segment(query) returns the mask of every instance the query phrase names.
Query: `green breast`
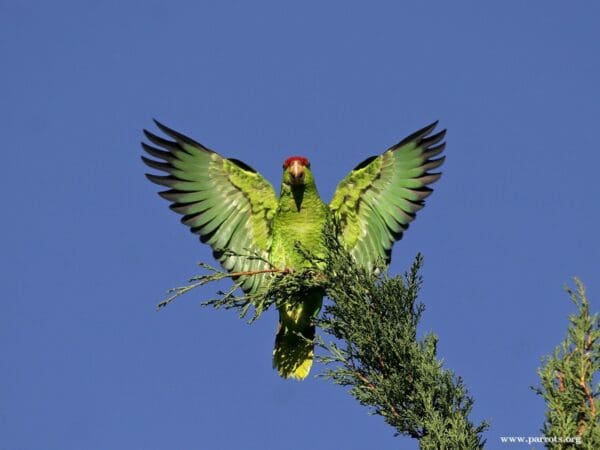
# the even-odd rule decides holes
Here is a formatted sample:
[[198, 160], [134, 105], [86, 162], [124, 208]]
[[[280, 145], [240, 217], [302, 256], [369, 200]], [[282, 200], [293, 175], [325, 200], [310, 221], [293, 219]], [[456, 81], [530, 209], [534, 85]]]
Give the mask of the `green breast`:
[[329, 213], [329, 207], [323, 203], [313, 185], [312, 187], [306, 187], [301, 196], [291, 191], [289, 187], [283, 186], [278, 209], [273, 222], [273, 238], [271, 250], [271, 262], [275, 267], [284, 268], [299, 269], [307, 265], [304, 255], [296, 246], [297, 241], [307, 251], [315, 256], [322, 257], [327, 253], [323, 241], [323, 232]]

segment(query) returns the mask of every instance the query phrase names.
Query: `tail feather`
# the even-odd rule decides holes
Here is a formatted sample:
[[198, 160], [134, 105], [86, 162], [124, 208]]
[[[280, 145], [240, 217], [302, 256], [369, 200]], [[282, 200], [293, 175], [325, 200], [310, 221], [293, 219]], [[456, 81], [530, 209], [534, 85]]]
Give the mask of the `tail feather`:
[[273, 353], [273, 366], [283, 378], [291, 378], [301, 380], [307, 377], [312, 365], [314, 357], [314, 349], [315, 329], [314, 320], [317, 316], [322, 304], [323, 293], [319, 290], [314, 290], [305, 296], [302, 302], [292, 301], [279, 307], [279, 326], [275, 342], [275, 347]]
[[291, 378], [301, 380], [307, 377], [313, 362], [314, 354], [314, 346], [315, 326], [311, 325], [301, 332], [295, 330], [280, 323], [280, 327], [276, 337], [275, 346], [273, 353], [273, 367], [277, 369], [280, 375], [284, 378]]

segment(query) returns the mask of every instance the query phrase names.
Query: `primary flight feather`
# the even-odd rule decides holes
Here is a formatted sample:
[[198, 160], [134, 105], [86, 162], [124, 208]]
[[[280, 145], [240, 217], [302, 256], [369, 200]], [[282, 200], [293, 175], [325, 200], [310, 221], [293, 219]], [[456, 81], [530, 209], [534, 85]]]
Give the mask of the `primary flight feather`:
[[[340, 244], [350, 252], [357, 264], [372, 270], [382, 261], [389, 265], [392, 246], [403, 234], [432, 191], [428, 186], [440, 177], [441, 173], [430, 172], [442, 164], [445, 157], [437, 157], [444, 149], [445, 130], [433, 134], [437, 121], [412, 134], [380, 155], [368, 158], [352, 170], [339, 184], [329, 205], [325, 204], [319, 196], [308, 159], [299, 155], [285, 159], [279, 198], [269, 182], [255, 170], [240, 160], [224, 157], [193, 140], [155, 121], [156, 125], [170, 139], [164, 139], [144, 129], [144, 134], [152, 145], [142, 142], [143, 149], [153, 158], [141, 157], [147, 165], [167, 175], [146, 174], [151, 181], [169, 189], [158, 194], [171, 202], [171, 209], [183, 215], [182, 222], [212, 248], [216, 259], [230, 272], [249, 272], [237, 278], [244, 292], [255, 293], [265, 289], [271, 279], [265, 271], [273, 267], [298, 271], [307, 266], [306, 255], [298, 246], [315, 256], [328, 255], [322, 235], [328, 223], [335, 219], [340, 231], [337, 237]], [[313, 322], [322, 305], [323, 292], [315, 288], [300, 299], [292, 299], [279, 309], [279, 324], [273, 354], [273, 364], [283, 378], [304, 379], [308, 374], [313, 361], [315, 328]]]

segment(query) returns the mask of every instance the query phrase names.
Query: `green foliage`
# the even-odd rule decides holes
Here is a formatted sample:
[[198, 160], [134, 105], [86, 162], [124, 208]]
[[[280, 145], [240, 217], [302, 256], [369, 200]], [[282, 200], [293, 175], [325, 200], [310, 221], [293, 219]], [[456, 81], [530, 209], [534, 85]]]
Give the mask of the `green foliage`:
[[419, 272], [423, 259], [418, 255], [410, 271], [403, 277], [377, 276], [356, 267], [348, 254], [338, 248], [330, 256], [327, 270], [329, 282], [326, 287], [327, 296], [334, 301], [327, 305], [317, 325], [334, 337], [336, 341], [320, 344], [328, 353], [320, 358], [328, 367], [323, 375], [337, 384], [350, 387], [350, 393], [362, 404], [369, 407], [374, 414], [379, 415], [400, 434], [419, 439], [421, 449], [476, 449], [484, 447], [481, 434], [487, 427], [486, 422], [475, 426], [468, 419], [473, 403], [460, 378], [444, 368], [436, 355], [437, 336], [430, 334], [421, 339], [417, 338], [417, 327], [424, 309], [424, 305], [416, 300], [422, 282]]
[[[274, 305], [278, 307], [290, 303], [290, 298], [302, 298], [304, 293], [308, 293], [316, 287], [323, 288], [325, 279], [321, 270], [316, 267], [323, 264], [323, 260], [308, 254], [302, 247], [298, 246], [299, 251], [303, 252], [312, 263], [308, 268], [296, 272], [285, 268], [281, 269], [270, 266], [266, 269], [243, 272], [231, 273], [204, 263], [198, 265], [208, 273], [192, 277], [187, 285], [173, 288], [168, 291], [169, 295], [166, 299], [157, 304], [157, 309], [162, 309], [179, 297], [195, 289], [208, 283], [230, 278], [235, 280], [231, 287], [226, 291], [217, 292], [218, 297], [201, 302], [201, 306], [210, 306], [216, 309], [233, 309], [238, 311], [240, 318], [245, 318], [252, 311], [251, 317], [248, 322], [251, 323], [258, 319], [264, 312]], [[238, 294], [242, 281], [236, 280], [240, 275], [244, 277], [267, 274], [272, 278], [269, 286], [261, 291], [249, 293]], [[254, 254], [235, 254], [250, 259], [261, 259]]]
[[543, 358], [543, 365], [538, 371], [542, 385], [536, 392], [543, 397], [548, 406], [542, 431], [546, 437], [580, 437], [581, 444], [548, 443], [546, 448], [555, 449], [575, 448], [580, 449], [600, 449], [600, 414], [598, 401], [599, 391], [598, 383], [594, 386], [594, 376], [600, 372], [600, 323], [598, 314], [590, 315], [589, 303], [586, 297], [584, 286], [580, 280], [575, 279], [576, 291], [566, 288], [578, 312], [569, 316], [569, 324], [566, 338], [555, 350], [553, 354]]
[[[333, 230], [328, 230], [325, 237], [329, 255], [324, 259], [316, 258], [298, 246], [312, 264], [306, 269], [292, 272], [281, 268], [270, 268], [273, 281], [265, 292], [235, 296], [236, 285], [216, 299], [206, 301], [203, 305], [237, 310], [243, 318], [253, 306], [252, 322], [273, 304], [278, 306], [292, 298], [302, 298], [302, 292], [319, 287], [332, 302], [327, 303], [317, 325], [334, 339], [326, 342], [320, 337], [317, 345], [326, 353], [317, 357], [327, 366], [322, 376], [339, 385], [349, 387], [351, 395], [394, 428], [397, 435], [406, 435], [418, 439], [421, 449], [483, 449], [482, 434], [487, 427], [486, 422], [474, 426], [468, 419], [473, 403], [461, 379], [443, 367], [436, 354], [437, 336], [430, 334], [421, 339], [417, 338], [417, 327], [425, 307], [416, 300], [422, 282], [419, 272], [423, 259], [418, 255], [410, 271], [403, 277], [390, 277], [374, 274], [356, 266], [350, 255], [338, 245]], [[203, 264], [211, 272], [193, 279], [191, 285], [176, 289], [172, 298], [160, 304], [163, 306], [179, 295], [207, 282], [233, 276]]]

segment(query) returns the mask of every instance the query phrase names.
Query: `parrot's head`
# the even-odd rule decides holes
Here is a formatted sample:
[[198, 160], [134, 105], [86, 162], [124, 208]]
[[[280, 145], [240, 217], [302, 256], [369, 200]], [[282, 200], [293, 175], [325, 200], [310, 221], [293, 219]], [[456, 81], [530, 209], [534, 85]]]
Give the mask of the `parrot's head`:
[[310, 170], [310, 163], [307, 158], [300, 156], [293, 156], [286, 159], [283, 164], [283, 168], [284, 172], [283, 177], [283, 182], [293, 187], [296, 186], [304, 186], [312, 181], [312, 174]]

